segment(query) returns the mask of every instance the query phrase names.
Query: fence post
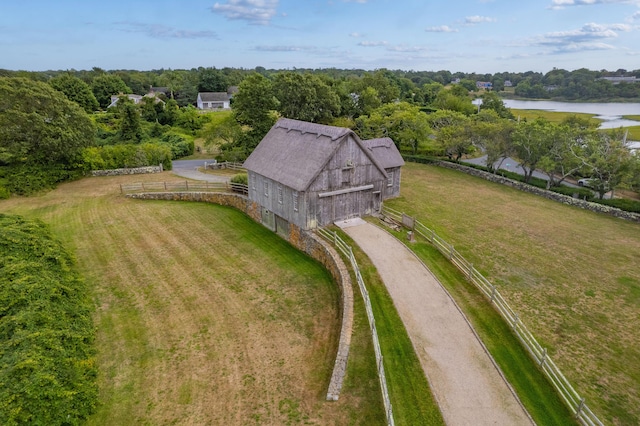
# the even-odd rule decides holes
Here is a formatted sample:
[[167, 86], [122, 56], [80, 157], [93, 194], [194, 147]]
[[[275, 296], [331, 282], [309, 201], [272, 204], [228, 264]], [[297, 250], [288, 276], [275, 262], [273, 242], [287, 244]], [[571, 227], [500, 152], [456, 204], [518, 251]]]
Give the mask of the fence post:
[[143, 181], [142, 183], [142, 190], [144, 191], [145, 190], [144, 183]]
[[471, 263], [469, 263], [468, 274], [468, 279], [471, 280], [472, 280], [473, 276], [473, 264]]
[[517, 313], [516, 312], [512, 326], [513, 329], [515, 329], [518, 323], [519, 319], [519, 317]]
[[453, 257], [454, 247], [452, 244], [449, 244], [449, 248], [448, 257], [450, 261]]
[[123, 194], [123, 189], [122, 184], [120, 184], [121, 194]]
[[492, 284], [491, 288], [492, 288], [491, 298], [490, 299], [493, 304], [494, 301], [496, 292], [496, 288], [495, 285]]
[[578, 406], [576, 413], [576, 418], [579, 418], [584, 407], [585, 403], [585, 398], [582, 398]]
[[545, 348], [543, 348], [543, 351], [542, 358], [539, 364], [542, 368], [543, 367], [547, 357], [547, 349]]
[[164, 186], [165, 192], [167, 189], [167, 183], [168, 182], [164, 181]]
[[189, 189], [188, 181], [185, 181], [186, 187], [187, 192]]

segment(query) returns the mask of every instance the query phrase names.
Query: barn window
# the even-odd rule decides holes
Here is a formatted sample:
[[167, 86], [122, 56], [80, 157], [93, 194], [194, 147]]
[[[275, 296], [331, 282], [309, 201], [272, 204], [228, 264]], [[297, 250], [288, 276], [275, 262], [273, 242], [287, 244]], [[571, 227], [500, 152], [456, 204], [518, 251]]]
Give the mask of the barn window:
[[388, 171], [388, 173], [387, 186], [389, 187], [393, 186], [394, 176], [394, 172], [392, 171]]
[[255, 185], [256, 179], [255, 174], [251, 174], [252, 189], [255, 193], [256, 191], [256, 183]]
[[270, 182], [266, 181], [264, 183], [264, 195], [268, 197], [269, 195], [269, 183]]
[[278, 203], [281, 204], [283, 203], [283, 190], [281, 186], [278, 186], [277, 189], [277, 193]]
[[344, 169], [341, 171], [342, 175], [342, 184], [344, 185], [348, 185], [350, 182], [351, 173], [350, 169]]
[[293, 210], [297, 212], [298, 210], [298, 194], [299, 193], [295, 192], [293, 194]]

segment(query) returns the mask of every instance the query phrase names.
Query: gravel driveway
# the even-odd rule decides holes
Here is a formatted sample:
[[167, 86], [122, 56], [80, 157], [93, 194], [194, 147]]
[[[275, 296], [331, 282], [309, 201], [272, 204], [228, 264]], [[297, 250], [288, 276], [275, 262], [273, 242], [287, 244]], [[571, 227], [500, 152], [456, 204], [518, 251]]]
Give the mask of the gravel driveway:
[[172, 173], [179, 176], [191, 179], [212, 182], [227, 182], [230, 178], [226, 176], [208, 174], [198, 171], [198, 169], [204, 167], [205, 162], [211, 163], [216, 160], [210, 159], [208, 160], [176, 160], [172, 162]]
[[339, 224], [352, 239], [364, 250], [376, 267], [391, 296], [411, 339], [447, 425], [532, 425], [532, 421], [492, 361], [464, 316], [431, 272], [399, 241], [383, 230], [357, 218]]

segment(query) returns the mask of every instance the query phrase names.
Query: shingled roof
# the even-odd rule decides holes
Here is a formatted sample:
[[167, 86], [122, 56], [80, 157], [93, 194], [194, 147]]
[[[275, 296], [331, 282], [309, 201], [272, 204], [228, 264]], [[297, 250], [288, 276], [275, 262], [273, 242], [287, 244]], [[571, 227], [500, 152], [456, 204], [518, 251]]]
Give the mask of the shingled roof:
[[405, 163], [396, 146], [391, 138], [386, 137], [384, 138], [380, 138], [363, 141], [364, 146], [371, 151], [382, 166], [386, 169], [404, 166]]
[[332, 157], [342, 142], [351, 135], [386, 178], [386, 173], [383, 166], [377, 161], [370, 150], [366, 149], [357, 135], [351, 129], [318, 124], [283, 118], [275, 124], [244, 163], [246, 169], [283, 184], [298, 191], [305, 191]]
[[204, 102], [222, 102], [229, 101], [230, 98], [228, 93], [226, 92], [199, 92], [200, 99]]

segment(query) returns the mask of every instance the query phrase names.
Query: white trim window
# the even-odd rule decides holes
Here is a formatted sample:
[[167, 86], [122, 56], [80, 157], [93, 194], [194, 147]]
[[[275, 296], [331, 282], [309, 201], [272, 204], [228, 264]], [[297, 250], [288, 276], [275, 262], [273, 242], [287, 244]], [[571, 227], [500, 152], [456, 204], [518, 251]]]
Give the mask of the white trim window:
[[278, 202], [279, 204], [283, 204], [283, 190], [281, 186], [278, 186], [277, 189], [277, 196]]
[[392, 171], [388, 171], [387, 187], [391, 187], [393, 186], [394, 178], [394, 172]]
[[269, 195], [269, 183], [268, 181], [264, 181], [264, 194], [267, 198]]
[[293, 210], [296, 212], [298, 212], [299, 208], [299, 196], [298, 192], [293, 192]]

